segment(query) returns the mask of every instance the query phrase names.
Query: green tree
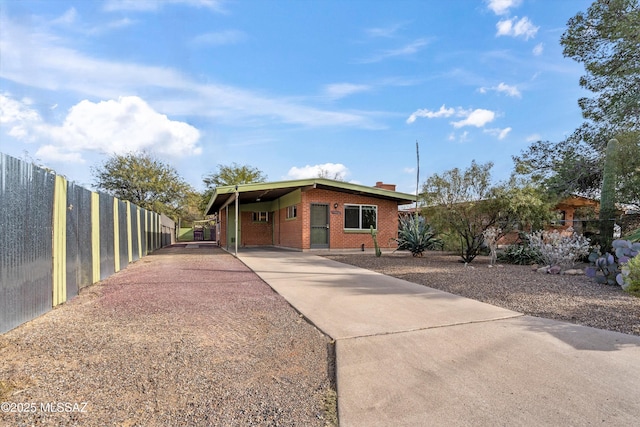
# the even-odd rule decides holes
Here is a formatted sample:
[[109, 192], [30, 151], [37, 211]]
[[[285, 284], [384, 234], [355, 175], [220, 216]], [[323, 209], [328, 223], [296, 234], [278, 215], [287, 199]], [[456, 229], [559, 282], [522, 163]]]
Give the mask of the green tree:
[[464, 262], [471, 262], [478, 254], [484, 242], [483, 232], [492, 227], [500, 229], [500, 235], [504, 235], [519, 225], [525, 225], [536, 228], [540, 227], [550, 215], [550, 204], [537, 189], [530, 185], [524, 185], [513, 179], [506, 183], [492, 186], [490, 171], [493, 163], [478, 164], [474, 161], [464, 172], [457, 168], [430, 176], [423, 186], [422, 196], [426, 206], [422, 211], [438, 230], [448, 232], [460, 238], [460, 256]]
[[203, 178], [204, 183], [209, 190], [219, 186], [236, 185], [259, 182], [265, 182], [267, 177], [263, 172], [256, 168], [248, 165], [240, 165], [234, 162], [230, 166], [218, 164], [218, 171], [208, 175]]
[[260, 182], [266, 182], [267, 176], [257, 168], [249, 165], [240, 165], [234, 162], [230, 165], [223, 165], [219, 164], [217, 172], [211, 173], [203, 178], [206, 189], [202, 195], [200, 207], [201, 212], [205, 210], [211, 198], [216, 187], [220, 186], [237, 185]]
[[176, 220], [185, 208], [187, 199], [196, 192], [180, 177], [174, 168], [157, 160], [148, 153], [129, 153], [124, 155], [113, 155], [100, 165], [92, 169], [96, 187], [122, 200], [126, 200], [143, 208], [166, 214]]
[[586, 13], [579, 12], [567, 22], [567, 29], [560, 39], [564, 55], [584, 65], [586, 74], [580, 78], [579, 85], [595, 94], [593, 98], [584, 97], [579, 99], [578, 103], [587, 122], [574, 133], [574, 139], [586, 142], [603, 150], [608, 140], [628, 131], [640, 130], [640, 51], [640, 6], [637, 0], [597, 0], [588, 9]]
[[592, 93], [593, 97], [583, 97], [578, 100], [585, 121], [567, 140], [559, 142], [539, 141], [533, 144], [519, 156], [514, 157], [517, 172], [545, 185], [552, 193], [563, 196], [573, 193], [595, 196], [599, 195], [603, 177], [603, 168], [607, 141], [615, 137], [620, 143], [619, 150], [626, 154], [618, 157], [618, 185], [616, 189], [619, 201], [640, 205], [638, 194], [638, 169], [640, 165], [640, 93], [637, 89], [640, 85], [640, 9], [638, 0], [597, 0], [584, 12], [579, 12], [568, 21], [566, 30], [560, 40], [564, 55], [584, 65], [586, 74], [580, 78], [579, 84]]

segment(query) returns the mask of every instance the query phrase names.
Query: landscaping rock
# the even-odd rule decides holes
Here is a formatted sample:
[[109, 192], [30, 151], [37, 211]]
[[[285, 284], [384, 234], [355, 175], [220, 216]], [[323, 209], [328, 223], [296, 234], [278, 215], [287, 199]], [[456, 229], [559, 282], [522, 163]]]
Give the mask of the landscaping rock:
[[559, 266], [555, 265], [548, 269], [548, 273], [551, 274], [560, 274], [562, 270], [563, 269]]

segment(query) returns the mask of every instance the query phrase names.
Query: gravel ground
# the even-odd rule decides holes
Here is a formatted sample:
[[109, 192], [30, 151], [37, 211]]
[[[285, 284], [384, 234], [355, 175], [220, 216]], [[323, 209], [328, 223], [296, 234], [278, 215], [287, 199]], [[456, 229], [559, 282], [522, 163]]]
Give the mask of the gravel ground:
[[121, 272], [82, 291], [78, 297], [40, 317], [0, 336], [0, 402], [5, 402], [0, 413], [0, 425], [23, 426], [39, 425], [62, 426], [204, 426], [233, 425], [322, 426], [335, 423], [335, 396], [333, 384], [333, 347], [329, 339], [308, 323], [281, 297], [239, 261], [219, 249], [192, 249], [173, 247], [161, 250], [131, 265]]
[[416, 283], [537, 317], [561, 320], [588, 326], [640, 336], [640, 299], [625, 293], [620, 287], [597, 284], [584, 276], [554, 275], [534, 272], [530, 266], [505, 265], [489, 268], [489, 257], [479, 257], [466, 267], [459, 260], [459, 256], [440, 252], [428, 252], [422, 257], [413, 257], [407, 252], [384, 253], [378, 259], [371, 253], [354, 253], [335, 255], [325, 255], [330, 259], [368, 269]]

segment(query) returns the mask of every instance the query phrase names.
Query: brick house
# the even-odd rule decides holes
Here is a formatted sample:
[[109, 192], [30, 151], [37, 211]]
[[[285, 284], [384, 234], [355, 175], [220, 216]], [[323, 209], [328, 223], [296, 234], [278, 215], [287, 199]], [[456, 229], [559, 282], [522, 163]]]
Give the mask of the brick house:
[[[348, 249], [373, 248], [373, 242], [370, 232], [370, 226], [377, 230], [379, 245], [387, 247], [390, 240], [398, 236], [398, 206], [415, 202], [415, 196], [395, 191], [395, 185], [379, 183], [372, 187], [321, 178], [277, 182], [245, 184], [237, 186], [222, 186], [215, 189], [205, 213], [209, 215], [217, 215], [217, 233], [219, 245], [229, 248], [238, 247], [273, 246], [299, 250], [322, 249]], [[240, 217], [236, 238], [236, 209]]]

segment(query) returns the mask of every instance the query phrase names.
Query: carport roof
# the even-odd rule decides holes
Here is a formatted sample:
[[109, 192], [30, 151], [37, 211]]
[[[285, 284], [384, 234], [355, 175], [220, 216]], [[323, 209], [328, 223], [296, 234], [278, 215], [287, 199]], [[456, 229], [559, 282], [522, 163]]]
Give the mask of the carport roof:
[[[298, 189], [303, 191], [316, 188], [354, 194], [366, 195], [382, 199], [395, 201], [399, 205], [413, 203], [416, 199], [414, 195], [373, 187], [322, 178], [307, 179], [262, 183], [241, 184], [237, 186], [239, 204], [272, 201]], [[235, 200], [236, 185], [216, 187], [205, 212], [206, 216], [213, 214]]]

